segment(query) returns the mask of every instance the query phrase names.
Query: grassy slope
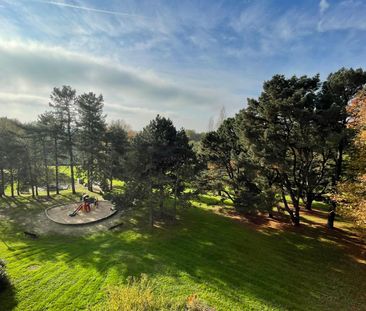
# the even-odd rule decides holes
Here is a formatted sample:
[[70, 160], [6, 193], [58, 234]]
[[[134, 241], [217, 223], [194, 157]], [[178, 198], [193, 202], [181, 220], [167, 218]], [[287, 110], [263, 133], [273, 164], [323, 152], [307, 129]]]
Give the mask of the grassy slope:
[[[18, 236], [9, 237], [10, 251], [0, 240], [0, 256], [8, 262], [8, 269], [13, 285], [11, 289], [0, 295], [0, 310], [73, 310], [103, 307], [107, 285], [123, 282], [127, 276], [147, 273], [161, 284], [159, 290], [164, 294], [178, 300], [184, 300], [188, 295], [195, 293], [218, 310], [287, 310], [362, 310], [366, 302], [365, 292], [366, 276], [365, 264], [359, 263], [352, 258], [342, 243], [332, 235], [323, 235], [318, 229], [309, 227], [311, 234], [302, 234], [292, 231], [281, 231], [268, 228], [260, 231], [225, 217], [212, 213], [209, 206], [202, 204], [197, 208], [184, 210], [181, 214], [182, 218], [178, 226], [170, 228], [156, 228], [153, 233], [136, 228], [117, 233], [105, 233], [87, 237], [46, 236], [34, 241]], [[41, 208], [29, 204], [30, 210]], [[309, 222], [316, 221], [310, 217]]]

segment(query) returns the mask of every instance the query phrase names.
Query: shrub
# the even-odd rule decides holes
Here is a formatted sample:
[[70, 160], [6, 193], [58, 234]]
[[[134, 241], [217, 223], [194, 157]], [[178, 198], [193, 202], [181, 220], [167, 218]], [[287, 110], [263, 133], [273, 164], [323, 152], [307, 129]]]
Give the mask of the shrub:
[[110, 288], [108, 294], [107, 310], [112, 311], [122, 310], [127, 311], [149, 311], [168, 310], [172, 310], [172, 304], [156, 292], [155, 287], [155, 283], [149, 279], [147, 275], [143, 274], [139, 278], [129, 277], [127, 280], [127, 284], [123, 286]]
[[198, 299], [197, 295], [193, 294], [188, 297], [187, 301], [176, 302], [169, 299], [157, 291], [157, 284], [152, 280], [150, 280], [146, 274], [141, 274], [141, 276], [136, 278], [130, 276], [127, 280], [127, 284], [120, 286], [110, 287], [108, 291], [107, 308], [105, 308], [109, 311], [164, 311], [216, 311], [212, 308], [211, 308], [202, 301]]
[[8, 279], [7, 274], [5, 269], [6, 267], [6, 265], [4, 261], [0, 259], [0, 292], [4, 290], [7, 287], [8, 283]]
[[186, 310], [189, 311], [214, 311], [216, 310], [210, 307], [205, 303], [203, 301], [199, 300], [196, 294], [193, 294], [188, 297], [186, 305]]

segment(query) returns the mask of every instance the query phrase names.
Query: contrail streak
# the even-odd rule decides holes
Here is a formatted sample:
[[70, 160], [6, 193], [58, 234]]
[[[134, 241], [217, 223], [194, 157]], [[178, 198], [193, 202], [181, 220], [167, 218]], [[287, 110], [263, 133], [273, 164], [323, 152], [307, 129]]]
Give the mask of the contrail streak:
[[54, 1], [50, 1], [36, 0], [36, 1], [41, 3], [53, 5], [63, 7], [76, 9], [81, 10], [98, 13], [107, 14], [118, 16], [131, 17], [136, 17], [146, 19], [146, 17], [141, 15], [128, 13], [112, 11], [108, 10], [101, 9], [97, 9], [89, 7], [80, 6], [71, 4], [58, 2]]

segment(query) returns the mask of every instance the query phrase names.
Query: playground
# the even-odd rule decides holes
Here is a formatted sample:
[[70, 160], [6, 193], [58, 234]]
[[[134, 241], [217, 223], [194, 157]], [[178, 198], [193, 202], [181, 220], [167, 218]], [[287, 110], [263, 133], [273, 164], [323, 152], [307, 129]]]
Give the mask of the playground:
[[93, 203], [89, 205], [84, 206], [84, 202], [80, 203], [80, 202], [51, 207], [46, 209], [45, 212], [47, 218], [56, 223], [64, 225], [81, 225], [90, 224], [102, 221], [114, 215], [117, 211], [114, 207], [112, 203], [108, 201], [97, 201], [97, 204]]

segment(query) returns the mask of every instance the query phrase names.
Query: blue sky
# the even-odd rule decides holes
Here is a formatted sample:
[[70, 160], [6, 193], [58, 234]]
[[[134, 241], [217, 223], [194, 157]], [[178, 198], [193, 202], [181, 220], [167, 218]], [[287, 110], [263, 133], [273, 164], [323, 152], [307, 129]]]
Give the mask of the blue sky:
[[329, 0], [288, 1], [275, 0], [221, 1], [84, 1], [0, 0], [0, 110], [0, 115], [17, 118], [23, 121], [34, 120], [38, 114], [47, 109], [49, 94], [54, 86], [71, 85], [80, 93], [90, 91], [103, 94], [105, 99], [105, 110], [109, 119], [123, 119], [136, 129], [140, 129], [158, 113], [171, 118], [178, 127], [193, 128], [200, 131], [207, 130], [209, 118], [218, 116], [221, 107], [225, 106], [228, 115], [232, 115], [245, 106], [246, 98], [259, 96], [263, 82], [277, 73], [288, 75], [313, 75], [319, 72], [323, 80], [331, 72], [343, 67], [366, 67], [366, 1], [358, 0], [335, 1]]

